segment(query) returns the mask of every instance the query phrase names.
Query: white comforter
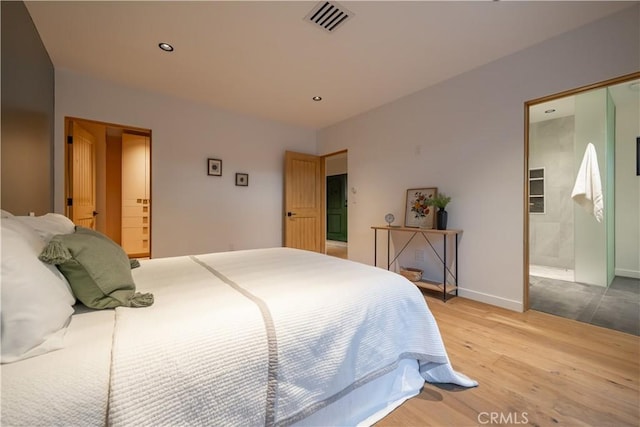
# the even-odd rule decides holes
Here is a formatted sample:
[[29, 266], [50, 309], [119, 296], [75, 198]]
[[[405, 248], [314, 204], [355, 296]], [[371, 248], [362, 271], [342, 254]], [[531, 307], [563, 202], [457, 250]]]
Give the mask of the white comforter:
[[116, 313], [108, 423], [114, 425], [197, 425], [216, 426], [289, 425], [302, 419], [353, 390], [393, 369], [404, 358], [418, 359], [425, 380], [472, 386], [477, 384], [451, 369], [437, 326], [420, 293], [413, 284], [397, 274], [356, 263], [298, 250], [275, 248], [153, 260], [143, 263], [134, 273], [138, 291], [155, 293], [155, 304], [147, 308], [117, 308]]

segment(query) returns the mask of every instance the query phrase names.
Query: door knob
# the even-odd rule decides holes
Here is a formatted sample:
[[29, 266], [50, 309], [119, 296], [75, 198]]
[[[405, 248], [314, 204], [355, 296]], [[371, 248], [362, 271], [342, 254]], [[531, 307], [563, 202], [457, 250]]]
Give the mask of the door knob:
[[287, 216], [290, 217], [296, 215], [295, 213], [289, 211], [288, 213], [287, 211]]
[[94, 211], [92, 212], [93, 216], [97, 216], [98, 214], [98, 212], [96, 211]]

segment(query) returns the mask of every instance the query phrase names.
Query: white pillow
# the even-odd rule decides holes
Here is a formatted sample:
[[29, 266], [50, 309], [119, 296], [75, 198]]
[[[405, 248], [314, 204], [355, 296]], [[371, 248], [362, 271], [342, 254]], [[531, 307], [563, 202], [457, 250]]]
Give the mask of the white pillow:
[[6, 218], [13, 217], [14, 215], [7, 211], [0, 209], [0, 217], [2, 218]]
[[35, 231], [14, 218], [2, 218], [1, 223], [1, 320], [2, 327], [1, 344], [1, 363], [7, 363], [39, 355], [62, 347], [64, 333], [72, 315], [75, 300], [67, 281], [57, 269], [40, 261], [37, 257], [46, 244]]
[[48, 213], [42, 216], [14, 216], [14, 218], [34, 229], [45, 242], [49, 242], [53, 236], [60, 234], [72, 234], [75, 230], [75, 225], [71, 220], [63, 215], [55, 213]]

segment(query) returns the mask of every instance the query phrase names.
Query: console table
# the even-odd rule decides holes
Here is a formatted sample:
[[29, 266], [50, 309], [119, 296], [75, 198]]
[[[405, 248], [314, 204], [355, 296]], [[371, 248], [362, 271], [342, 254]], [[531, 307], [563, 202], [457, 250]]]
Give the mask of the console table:
[[[441, 292], [443, 296], [443, 301], [447, 301], [447, 296], [453, 292], [456, 297], [458, 294], [458, 237], [462, 232], [462, 230], [452, 229], [441, 230], [404, 227], [384, 226], [373, 226], [374, 234], [374, 265], [377, 266], [377, 234], [378, 230], [383, 230], [387, 231], [387, 270], [393, 264], [417, 235], [421, 235], [440, 261], [443, 267], [443, 276], [441, 282], [423, 279], [415, 283], [417, 287]], [[390, 258], [390, 248], [391, 232], [397, 232], [412, 233], [411, 237], [397, 253], [393, 259]], [[455, 242], [455, 248], [454, 252], [455, 260], [454, 270], [453, 273], [447, 265], [447, 241], [449, 238]], [[429, 236], [442, 236], [443, 246], [442, 257], [438, 252], [429, 239]], [[449, 275], [452, 279], [453, 283], [448, 285], [448, 281]]]

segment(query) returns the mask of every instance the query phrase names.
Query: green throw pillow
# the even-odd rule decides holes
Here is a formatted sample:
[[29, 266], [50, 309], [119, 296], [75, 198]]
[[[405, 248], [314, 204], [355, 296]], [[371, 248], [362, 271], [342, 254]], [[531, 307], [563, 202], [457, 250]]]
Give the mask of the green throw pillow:
[[153, 294], [135, 293], [135, 285], [131, 273], [131, 264], [129, 258], [121, 247], [106, 236], [93, 230], [77, 226], [74, 233], [54, 236], [39, 256], [41, 261], [51, 264], [55, 264], [67, 279], [76, 298], [88, 307], [98, 309], [112, 308], [117, 306], [142, 307], [153, 304]]

